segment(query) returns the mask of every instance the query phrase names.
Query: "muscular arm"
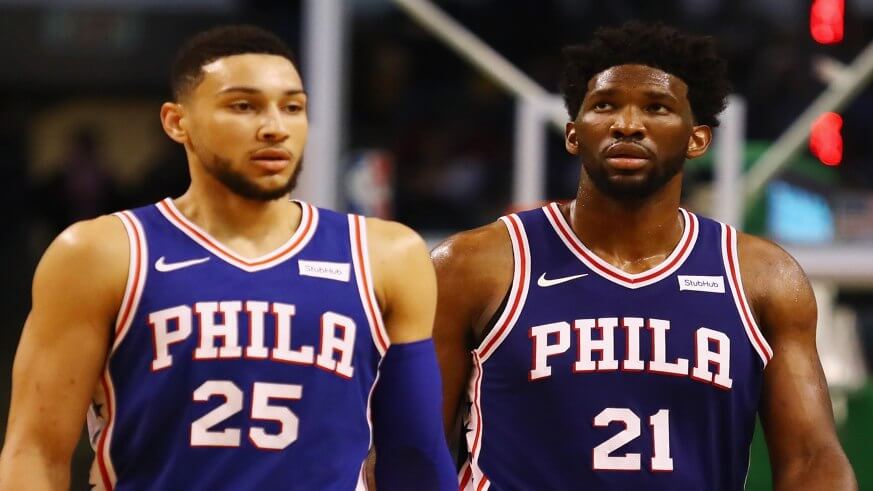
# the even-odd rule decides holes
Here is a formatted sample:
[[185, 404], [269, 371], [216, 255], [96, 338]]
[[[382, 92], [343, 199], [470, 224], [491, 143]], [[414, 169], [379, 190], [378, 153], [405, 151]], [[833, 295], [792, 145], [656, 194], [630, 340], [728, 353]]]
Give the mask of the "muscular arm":
[[457, 479], [445, 441], [440, 412], [440, 390], [439, 373], [431, 337], [436, 299], [436, 281], [425, 245], [419, 236], [401, 224], [368, 219], [368, 238], [376, 295], [382, 311], [386, 330], [391, 343], [380, 365], [379, 378], [373, 396], [374, 445], [378, 454], [375, 465], [375, 478], [381, 490], [425, 489], [448, 490], [457, 488]]
[[0, 461], [0, 490], [69, 489], [71, 455], [80, 436], [87, 408], [107, 354], [112, 322], [120, 303], [127, 274], [128, 249], [125, 231], [117, 218], [103, 217], [92, 221], [75, 224], [60, 235], [47, 250], [37, 268], [33, 281], [32, 308], [25, 324], [13, 367], [12, 394], [7, 431]]
[[438, 291], [437, 311], [434, 327], [434, 339], [443, 382], [443, 416], [449, 442], [453, 444], [457, 441], [456, 423], [464, 392], [469, 380], [472, 361], [470, 353], [482, 340], [511, 283], [513, 265], [512, 250], [508, 234], [503, 223], [496, 222], [486, 226], [450, 237], [431, 252], [437, 275]]
[[837, 438], [826, 381], [817, 353], [815, 340], [817, 315], [814, 295], [805, 274], [790, 256], [772, 243], [747, 235], [741, 235], [738, 244], [741, 268], [747, 294], [766, 338], [775, 352], [765, 371], [760, 413], [770, 456], [774, 489], [779, 490], [827, 489], [832, 490], [858, 489], [853, 472]]

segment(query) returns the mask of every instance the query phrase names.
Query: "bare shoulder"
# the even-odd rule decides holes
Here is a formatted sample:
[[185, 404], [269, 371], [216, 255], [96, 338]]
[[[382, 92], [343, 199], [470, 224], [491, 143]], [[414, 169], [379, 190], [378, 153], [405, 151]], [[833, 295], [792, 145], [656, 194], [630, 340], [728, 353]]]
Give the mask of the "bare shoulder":
[[398, 222], [366, 217], [368, 250], [371, 265], [373, 269], [374, 281], [377, 293], [380, 299], [385, 299], [384, 290], [386, 280], [390, 280], [395, 277], [401, 278], [408, 276], [432, 275], [432, 267], [428, 261], [427, 248], [424, 241], [420, 235], [407, 226]]
[[510, 238], [505, 225], [498, 221], [478, 228], [456, 234], [448, 238], [432, 250], [431, 255], [437, 274], [439, 296], [438, 307], [438, 320], [445, 311], [463, 317], [466, 324], [472, 326], [478, 337], [482, 335], [487, 323], [498, 309], [512, 282], [513, 270], [513, 253]]
[[[38, 266], [34, 279], [34, 288], [35, 300], [39, 299], [38, 289], [53, 290], [62, 285], [79, 287], [90, 294], [104, 294], [120, 300], [126, 281], [130, 254], [127, 234], [122, 223], [118, 218], [110, 216], [102, 216], [95, 219], [78, 222], [70, 226], [55, 239], [44, 254]], [[67, 291], [67, 297], [75, 296], [78, 291]]]
[[407, 226], [398, 222], [366, 217], [368, 252], [373, 274], [374, 287], [378, 299], [383, 309], [390, 309], [397, 300], [412, 292], [412, 288], [421, 288], [426, 291], [431, 290], [434, 282], [433, 269], [427, 254], [427, 247], [420, 235]]
[[431, 255], [437, 269], [438, 273], [442, 272], [450, 274], [474, 274], [480, 276], [502, 276], [502, 272], [511, 276], [513, 264], [513, 253], [510, 239], [505, 225], [499, 222], [494, 222], [484, 226], [452, 235], [434, 248]]
[[785, 326], [805, 327], [814, 329], [817, 312], [814, 295], [808, 279], [802, 268], [792, 256], [777, 244], [763, 238], [748, 234], [740, 233], [737, 240], [739, 263], [745, 291], [754, 312], [768, 336], [777, 334], [777, 330]]
[[366, 220], [368, 235], [369, 252], [371, 256], [384, 256], [391, 257], [396, 254], [413, 253], [427, 250], [425, 244], [420, 235], [409, 227], [398, 222], [369, 217]]
[[69, 254], [83, 260], [94, 258], [110, 262], [121, 260], [125, 263], [129, 252], [129, 248], [127, 234], [120, 219], [109, 215], [105, 215], [94, 219], [77, 222], [71, 225], [60, 234], [53, 242], [48, 250], [56, 254]]

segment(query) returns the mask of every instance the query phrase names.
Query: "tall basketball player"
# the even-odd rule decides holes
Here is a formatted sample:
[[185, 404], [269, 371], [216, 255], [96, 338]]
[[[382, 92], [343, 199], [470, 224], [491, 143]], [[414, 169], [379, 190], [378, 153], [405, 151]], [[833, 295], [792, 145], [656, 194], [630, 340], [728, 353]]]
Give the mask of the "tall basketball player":
[[179, 53], [172, 78], [175, 101], [161, 106], [161, 121], [168, 136], [185, 147], [192, 183], [182, 197], [72, 225], [49, 247], [35, 273], [32, 308], [16, 356], [9, 424], [0, 469], [0, 489], [67, 489], [70, 458], [86, 416], [96, 454], [91, 483], [99, 489], [257, 489], [350, 490], [362, 487], [362, 466], [371, 444], [379, 450], [376, 474], [382, 489], [452, 489], [458, 484], [442, 431], [438, 367], [431, 337], [437, 283], [424, 244], [415, 233], [399, 224], [345, 215], [287, 199], [299, 170], [307, 132], [306, 94], [289, 50], [276, 36], [251, 26], [216, 28], [194, 37]]
[[[740, 490], [744, 487], [756, 414], [761, 416], [768, 444], [776, 489], [852, 489], [855, 485], [852, 471], [836, 437], [828, 394], [815, 346], [816, 308], [807, 278], [792, 258], [777, 246], [679, 207], [683, 162], [706, 153], [728, 90], [725, 67], [709, 38], [687, 35], [661, 25], [636, 24], [597, 31], [591, 43], [567, 48], [563, 90], [571, 121], [566, 126], [566, 150], [581, 160], [582, 174], [575, 201], [502, 217], [497, 223], [453, 236], [433, 251], [439, 287], [435, 340], [443, 374], [445, 420], [450, 427], [462, 406], [469, 459], [460, 478], [467, 489], [551, 489]], [[471, 405], [461, 405], [465, 387]]]

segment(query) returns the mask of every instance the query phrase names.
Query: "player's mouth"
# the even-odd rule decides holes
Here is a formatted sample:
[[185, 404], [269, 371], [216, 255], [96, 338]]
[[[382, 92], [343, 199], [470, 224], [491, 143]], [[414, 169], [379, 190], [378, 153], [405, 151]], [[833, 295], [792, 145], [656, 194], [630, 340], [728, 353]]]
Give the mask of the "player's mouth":
[[291, 164], [291, 154], [286, 150], [278, 148], [268, 148], [259, 150], [253, 153], [250, 160], [253, 164], [266, 171], [272, 173], [279, 173]]
[[640, 145], [632, 143], [616, 143], [609, 147], [604, 154], [607, 164], [614, 169], [622, 171], [633, 171], [641, 168], [648, 164], [651, 159], [650, 152]]

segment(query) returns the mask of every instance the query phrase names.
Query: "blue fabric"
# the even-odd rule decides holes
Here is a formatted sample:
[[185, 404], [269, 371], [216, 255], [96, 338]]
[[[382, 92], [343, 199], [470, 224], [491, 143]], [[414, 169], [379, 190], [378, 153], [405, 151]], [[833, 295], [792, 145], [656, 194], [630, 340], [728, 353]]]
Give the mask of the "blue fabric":
[[[480, 472], [490, 483], [490, 489], [685, 490], [743, 490], [762, 382], [763, 364], [742, 324], [722, 256], [722, 225], [698, 216], [697, 238], [686, 259], [674, 271], [651, 277], [651, 282], [634, 288], [620, 284], [600, 268], [583, 262], [565, 243], [542, 209], [519, 213], [530, 255], [518, 263], [529, 265], [526, 301], [517, 305], [519, 318], [473, 373], [476, 394], [467, 435]], [[729, 367], [708, 363], [703, 366], [711, 375], [721, 370], [733, 381], [728, 388], [694, 377], [693, 369], [703, 354], [698, 336], [715, 331], [724, 339], [702, 345], [710, 350], [729, 353]], [[655, 323], [670, 325], [662, 337], [664, 361], [688, 365], [681, 373], [666, 373], [655, 368]], [[661, 455], [672, 459], [672, 470], [654, 469], [658, 430], [663, 435]], [[600, 366], [604, 351], [585, 349], [606, 338], [611, 366]], [[708, 291], [700, 287], [702, 277], [723, 285], [724, 291]], [[537, 339], [555, 350], [546, 357], [537, 358]], [[619, 470], [594, 459], [599, 455], [627, 466]], [[551, 372], [531, 373], [541, 359]], [[594, 368], [576, 365], [579, 359], [598, 361]], [[619, 433], [629, 439], [611, 450], [605, 442], [617, 445]], [[637, 279], [649, 278], [651, 273], [639, 273]], [[548, 326], [555, 330], [538, 337]], [[593, 329], [585, 325], [597, 321]], [[556, 348], [561, 338], [564, 348]]]
[[[205, 248], [159, 212], [155, 205], [133, 211], [143, 228], [148, 255], [145, 287], [128, 332], [109, 360], [109, 372], [114, 390], [111, 437], [107, 443], [118, 482], [115, 488], [120, 491], [145, 489], [232, 490], [262, 489], [347, 491], [355, 489], [372, 440], [367, 415], [367, 401], [375, 381], [380, 356], [372, 338], [355, 271], [347, 215], [318, 209], [314, 233], [296, 254], [253, 271], [244, 270]], [[205, 316], [196, 313], [205, 302], [240, 303], [238, 315], [215, 314], [211, 320], [216, 324], [236, 321], [235, 342], [215, 337], [214, 346], [239, 345], [238, 356], [210, 360], [195, 357]], [[335, 332], [354, 337], [351, 375], [315, 365], [322, 348], [324, 321], [340, 314], [348, 320]], [[155, 369], [155, 313], [174, 307], [182, 309], [191, 334], [167, 347], [172, 365]], [[236, 432], [239, 436], [228, 444], [210, 446], [192, 445], [193, 423], [223, 405], [233, 413], [205, 428], [211, 433]], [[350, 271], [348, 281], [301, 274], [300, 260], [345, 265]], [[278, 445], [281, 449], [261, 447], [251, 436], [261, 434], [267, 439], [284, 432], [295, 434], [296, 440]], [[311, 363], [294, 363], [279, 359], [280, 349], [310, 352]], [[162, 272], [154, 265], [162, 260], [171, 264], [193, 259], [210, 259], [183, 269]], [[251, 355], [252, 335], [262, 325], [261, 358]], [[180, 328], [175, 317], [164, 327], [174, 333]], [[264, 391], [278, 386], [286, 391], [281, 393]], [[229, 396], [240, 407], [225, 405]], [[287, 395], [297, 387], [299, 398]], [[202, 400], [192, 398], [199, 388]], [[209, 389], [214, 386], [218, 381], [224, 389]], [[284, 323], [285, 337], [278, 335]], [[329, 358], [340, 359], [336, 351]], [[263, 413], [266, 408], [277, 416]]]
[[377, 484], [380, 490], [457, 490], [457, 476], [444, 436], [441, 411], [442, 406], [440, 378], [433, 341], [428, 339], [411, 343], [391, 345], [382, 362], [373, 400], [374, 441], [377, 454], [375, 471]]

